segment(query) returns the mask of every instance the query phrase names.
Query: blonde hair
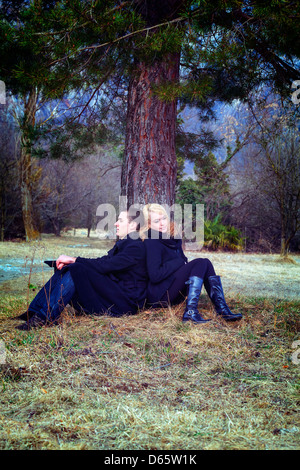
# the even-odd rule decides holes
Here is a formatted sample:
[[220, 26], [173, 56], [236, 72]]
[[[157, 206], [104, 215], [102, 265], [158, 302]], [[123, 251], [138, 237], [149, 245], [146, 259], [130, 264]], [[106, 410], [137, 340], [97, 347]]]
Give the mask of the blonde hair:
[[143, 209], [144, 220], [145, 224], [144, 225], [141, 229], [140, 231], [141, 235], [141, 238], [145, 238], [145, 233], [149, 230], [150, 226], [150, 213], [154, 213], [163, 214], [167, 216], [168, 220], [168, 230], [171, 236], [174, 236], [176, 232], [176, 228], [174, 223], [170, 221], [170, 219], [169, 215], [166, 210], [162, 205], [155, 203], [151, 203], [153, 204], [146, 204]]

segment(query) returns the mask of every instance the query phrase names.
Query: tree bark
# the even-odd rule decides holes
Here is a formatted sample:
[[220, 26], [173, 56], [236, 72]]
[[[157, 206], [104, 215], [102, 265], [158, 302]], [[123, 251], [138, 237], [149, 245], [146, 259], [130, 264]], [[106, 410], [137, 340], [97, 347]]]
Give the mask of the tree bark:
[[176, 99], [170, 100], [161, 100], [155, 93], [153, 86], [157, 87], [166, 83], [177, 83], [179, 76], [179, 54], [173, 54], [163, 60], [151, 64], [139, 63], [129, 85], [128, 98], [127, 119], [124, 160], [122, 169], [121, 186], [122, 195], [127, 197], [128, 206], [134, 203], [143, 204], [148, 203], [173, 204], [175, 200], [175, 191], [177, 168], [175, 145], [176, 113]]
[[37, 93], [34, 87], [29, 94], [25, 103], [23, 124], [21, 127], [21, 144], [20, 167], [20, 181], [21, 197], [22, 213], [25, 232], [27, 242], [39, 238], [40, 234], [35, 225], [34, 220], [34, 215], [32, 199], [32, 163], [31, 159], [32, 147], [32, 139], [31, 134], [35, 124], [36, 107], [37, 99]]

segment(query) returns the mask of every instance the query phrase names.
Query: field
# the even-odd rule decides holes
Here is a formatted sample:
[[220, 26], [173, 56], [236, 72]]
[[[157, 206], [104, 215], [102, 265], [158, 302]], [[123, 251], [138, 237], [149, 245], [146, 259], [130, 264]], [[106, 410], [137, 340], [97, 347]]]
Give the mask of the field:
[[[30, 270], [29, 274], [13, 279], [8, 278], [0, 284], [0, 356], [1, 368], [0, 449], [73, 450], [77, 449], [150, 450], [298, 450], [300, 427], [299, 417], [300, 325], [299, 313], [300, 309], [300, 255], [293, 256], [294, 263], [281, 263], [276, 255], [217, 253], [187, 253], [189, 258], [209, 257], [222, 278], [226, 296], [231, 309], [244, 314], [242, 322], [230, 324], [215, 315], [206, 293], [200, 297], [201, 312], [214, 320], [204, 325], [195, 326], [181, 322], [184, 305], [167, 309], [146, 310], [135, 316], [122, 318], [75, 316], [71, 308], [66, 309], [59, 325], [23, 332], [14, 328], [19, 323], [14, 317], [25, 310], [28, 303], [52, 273], [42, 268], [44, 259], [56, 258], [61, 253], [95, 258], [104, 254], [113, 242], [81, 237], [73, 237], [67, 235], [59, 239], [49, 236], [36, 243], [5, 242], [0, 245], [0, 258], [9, 260], [22, 258]], [[36, 271], [33, 260], [37, 261], [40, 271]]]

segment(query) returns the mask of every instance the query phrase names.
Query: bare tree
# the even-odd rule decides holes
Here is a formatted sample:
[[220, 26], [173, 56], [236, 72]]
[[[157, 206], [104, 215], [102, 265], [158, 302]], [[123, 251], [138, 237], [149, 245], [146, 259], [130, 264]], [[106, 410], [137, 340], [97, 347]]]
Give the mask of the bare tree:
[[289, 128], [283, 118], [280, 123], [280, 133], [272, 132], [272, 128], [269, 129], [267, 141], [263, 135], [256, 136], [257, 142], [261, 148], [264, 159], [263, 163], [264, 171], [267, 181], [264, 190], [270, 197], [274, 201], [276, 209], [280, 217], [281, 233], [281, 256], [286, 257], [288, 253], [291, 241], [295, 236], [300, 227], [300, 144], [298, 131], [294, 128]]
[[242, 151], [237, 163], [232, 167], [232, 171], [235, 175], [234, 188], [234, 217], [257, 237], [270, 241], [270, 247], [274, 242], [274, 236], [280, 239], [281, 256], [287, 256], [291, 242], [299, 230], [300, 204], [300, 139], [294, 109], [288, 106], [284, 108], [277, 96], [270, 95], [262, 99], [258, 96], [256, 101], [248, 110], [248, 115], [244, 121], [245, 133], [251, 128], [250, 145]]
[[0, 112], [0, 205], [1, 241], [4, 241], [5, 238], [13, 233], [14, 236], [23, 234], [22, 225], [22, 217], [21, 204], [18, 187], [18, 157], [20, 150], [17, 141], [17, 134], [12, 124], [7, 119], [4, 113]]
[[42, 219], [46, 228], [59, 236], [63, 227], [67, 226], [78, 227], [86, 227], [89, 234], [96, 221], [96, 210], [99, 204], [104, 202], [117, 203], [117, 199], [120, 189], [121, 162], [113, 152], [106, 146], [79, 160], [71, 162], [47, 159], [40, 162], [42, 170], [42, 177], [36, 204], [40, 209]]

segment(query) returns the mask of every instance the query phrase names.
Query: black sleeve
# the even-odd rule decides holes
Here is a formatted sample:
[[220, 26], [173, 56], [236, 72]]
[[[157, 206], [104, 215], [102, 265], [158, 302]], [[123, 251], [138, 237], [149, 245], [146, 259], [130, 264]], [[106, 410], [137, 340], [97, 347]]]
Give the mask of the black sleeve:
[[132, 267], [142, 260], [143, 256], [143, 251], [142, 247], [132, 243], [127, 246], [121, 251], [117, 253], [113, 256], [106, 256], [96, 259], [92, 259], [77, 257], [76, 262], [83, 264], [92, 268], [98, 272], [103, 274], [111, 272], [121, 271], [130, 269]]
[[145, 240], [146, 252], [147, 265], [148, 275], [151, 283], [158, 283], [167, 278], [183, 265], [184, 261], [181, 257], [177, 257], [177, 256], [170, 260], [163, 262], [163, 247], [161, 243], [157, 240]]

